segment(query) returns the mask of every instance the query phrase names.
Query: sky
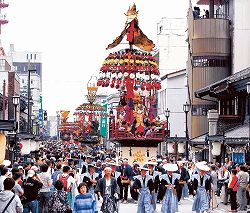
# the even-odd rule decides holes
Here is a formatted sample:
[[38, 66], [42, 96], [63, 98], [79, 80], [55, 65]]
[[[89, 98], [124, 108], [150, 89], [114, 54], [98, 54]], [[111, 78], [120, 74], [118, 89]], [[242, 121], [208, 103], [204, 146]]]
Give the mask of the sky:
[[43, 74], [43, 105], [49, 115], [55, 115], [57, 110], [70, 110], [72, 113], [76, 107], [84, 102], [84, 96], [87, 92], [86, 87], [88, 81], [92, 75], [98, 75], [99, 70], [104, 59], [108, 56], [109, 52], [128, 47], [121, 45], [111, 50], [105, 50], [106, 46], [114, 40], [123, 30], [126, 19], [125, 13], [130, 5], [135, 3], [139, 12], [138, 18], [140, 27], [147, 36], [156, 43], [157, 39], [157, 24], [162, 17], [175, 18], [186, 18], [189, 0], [8, 0], [4, 0], [10, 6], [2, 11], [10, 22], [2, 28], [2, 43], [7, 53], [9, 49], [9, 44], [14, 44], [17, 51], [33, 51], [42, 52]]

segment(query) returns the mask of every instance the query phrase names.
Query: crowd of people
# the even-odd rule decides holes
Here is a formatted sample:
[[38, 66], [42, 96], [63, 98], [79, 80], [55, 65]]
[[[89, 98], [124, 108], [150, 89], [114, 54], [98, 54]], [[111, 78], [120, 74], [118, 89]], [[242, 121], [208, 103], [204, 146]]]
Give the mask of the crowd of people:
[[[231, 212], [242, 211], [247, 211], [247, 205], [249, 201], [249, 193], [248, 191], [250, 187], [248, 166], [235, 164], [227, 158], [222, 164], [204, 162], [197, 162], [153, 157], [148, 161], [141, 164], [135, 161], [130, 165], [128, 159], [124, 158], [118, 158], [114, 152], [106, 152], [98, 148], [92, 149], [91, 156], [79, 146], [68, 143], [56, 142], [49, 143], [37, 153], [29, 156], [25, 160], [21, 158], [12, 164], [7, 160], [0, 165], [0, 212], [11, 213], [18, 212], [31, 213], [64, 212], [88, 213], [105, 212], [118, 212], [120, 202], [125, 204], [129, 202], [137, 203], [137, 213], [152, 213], [156, 211], [156, 204], [161, 205], [161, 212], [166, 213], [173, 213], [178, 211], [178, 204], [188, 197], [194, 197], [192, 211], [199, 212], [207, 212], [212, 209], [217, 207], [220, 201], [231, 203]], [[101, 205], [100, 209], [97, 207]]]

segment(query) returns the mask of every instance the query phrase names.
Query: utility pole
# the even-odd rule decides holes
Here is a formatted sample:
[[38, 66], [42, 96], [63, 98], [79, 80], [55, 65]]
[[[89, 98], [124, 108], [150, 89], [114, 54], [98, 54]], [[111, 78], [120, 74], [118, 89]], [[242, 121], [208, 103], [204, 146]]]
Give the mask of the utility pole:
[[3, 120], [5, 120], [5, 115], [6, 101], [6, 82], [4, 79], [3, 84], [3, 97], [2, 101], [3, 113]]
[[27, 131], [28, 129], [28, 134], [30, 134], [30, 61], [29, 59], [28, 70], [28, 95], [27, 93], [28, 97], [28, 124]]
[[37, 70], [35, 69], [31, 69], [31, 67], [30, 62], [32, 58], [32, 54], [30, 54], [30, 58], [27, 54], [28, 60], [28, 90], [27, 94], [28, 98], [28, 125], [27, 130], [29, 135], [31, 132], [31, 109], [30, 105], [31, 93], [30, 82], [31, 74], [32, 70], [33, 72]]

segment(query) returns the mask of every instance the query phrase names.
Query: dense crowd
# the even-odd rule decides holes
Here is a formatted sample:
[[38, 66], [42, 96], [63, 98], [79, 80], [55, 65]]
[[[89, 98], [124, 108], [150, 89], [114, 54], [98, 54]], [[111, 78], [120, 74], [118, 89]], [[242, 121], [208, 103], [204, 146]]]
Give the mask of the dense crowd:
[[219, 202], [230, 203], [232, 212], [241, 211], [247, 211], [247, 205], [249, 201], [249, 168], [246, 164], [238, 165], [226, 158], [224, 163], [195, 162], [178, 159], [159, 158], [153, 157], [148, 161], [142, 164], [135, 161], [130, 165], [127, 158], [119, 158], [114, 151], [104, 151], [99, 147], [86, 148], [70, 143], [55, 142], [48, 144], [38, 152], [20, 159], [12, 164], [6, 159], [0, 166], [0, 212], [11, 213], [17, 212], [32, 213], [60, 212], [95, 213], [99, 211], [106, 212], [118, 212], [119, 203], [137, 202], [137, 213], [150, 213], [156, 211], [156, 204], [160, 202], [162, 213], [173, 213], [178, 211], [178, 203], [190, 196], [194, 198], [192, 211], [199, 212], [205, 212], [218, 207]]

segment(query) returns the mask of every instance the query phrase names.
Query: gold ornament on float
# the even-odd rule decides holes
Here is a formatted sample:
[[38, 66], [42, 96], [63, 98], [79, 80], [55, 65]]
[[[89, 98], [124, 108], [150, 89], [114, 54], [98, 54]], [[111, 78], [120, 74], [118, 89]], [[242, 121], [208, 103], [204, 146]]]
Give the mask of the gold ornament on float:
[[140, 152], [142, 151], [137, 151], [137, 152], [133, 154], [134, 160], [135, 161], [140, 162], [144, 162], [145, 153]]

